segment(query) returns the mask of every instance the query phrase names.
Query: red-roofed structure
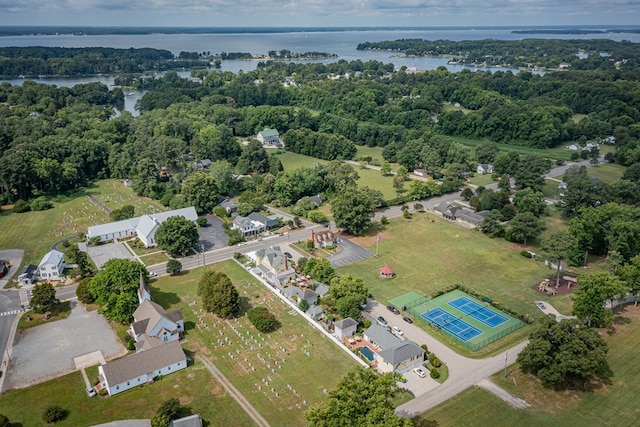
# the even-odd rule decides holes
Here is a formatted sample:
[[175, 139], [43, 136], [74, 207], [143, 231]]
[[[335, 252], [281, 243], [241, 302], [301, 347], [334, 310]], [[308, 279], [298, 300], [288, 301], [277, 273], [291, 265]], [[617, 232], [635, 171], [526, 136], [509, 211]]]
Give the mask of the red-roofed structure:
[[379, 276], [386, 279], [388, 278], [392, 278], [395, 274], [391, 268], [387, 265], [386, 265], [380, 269]]

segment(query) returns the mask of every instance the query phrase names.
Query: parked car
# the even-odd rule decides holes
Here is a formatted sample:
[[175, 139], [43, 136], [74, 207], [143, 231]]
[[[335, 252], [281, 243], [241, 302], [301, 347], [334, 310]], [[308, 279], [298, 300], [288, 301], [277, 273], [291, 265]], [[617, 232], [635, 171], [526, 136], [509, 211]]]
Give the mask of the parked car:
[[150, 272], [149, 275], [151, 277], [155, 277], [159, 275], [155, 272]]
[[403, 320], [408, 323], [413, 323], [413, 321], [410, 317], [405, 316], [404, 315]]
[[94, 388], [92, 387], [87, 387], [86, 391], [89, 397], [95, 397], [97, 394]]
[[399, 328], [397, 326], [393, 326], [392, 329], [392, 333], [400, 337], [403, 335], [403, 331]]
[[392, 305], [388, 305], [387, 308], [390, 311], [395, 314], [399, 314], [399, 312], [397, 308]]
[[539, 301], [535, 303], [542, 309], [545, 309], [546, 308], [543, 302]]
[[288, 259], [292, 259], [292, 254], [289, 252], [284, 252], [284, 254]]
[[421, 378], [426, 378], [426, 373], [420, 368], [414, 368], [414, 372]]
[[378, 323], [379, 323], [384, 326], [387, 326], [388, 324], [388, 323], [384, 317], [380, 316], [377, 319]]

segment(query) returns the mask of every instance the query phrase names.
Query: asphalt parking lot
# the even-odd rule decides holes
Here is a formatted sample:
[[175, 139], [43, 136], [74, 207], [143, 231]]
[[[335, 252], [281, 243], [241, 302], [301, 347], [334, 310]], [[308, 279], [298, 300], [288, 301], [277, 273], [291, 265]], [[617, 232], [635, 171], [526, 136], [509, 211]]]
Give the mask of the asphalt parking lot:
[[225, 232], [222, 226], [223, 223], [221, 219], [214, 215], [208, 215], [206, 216], [208, 224], [206, 227], [202, 227], [198, 229], [199, 237], [199, 244], [204, 245], [204, 249], [207, 251], [215, 249], [219, 249], [227, 246], [229, 237]]
[[333, 266], [337, 268], [354, 263], [368, 258], [374, 256], [374, 254], [368, 250], [367, 250], [343, 237], [339, 237], [337, 244], [340, 249], [338, 253], [325, 257], [331, 261]]
[[[0, 288], [4, 288], [8, 283], [11, 277], [15, 276], [17, 280], [17, 274], [22, 262], [24, 251], [20, 249], [15, 249], [13, 250], [0, 250], [0, 260], [7, 261], [11, 264], [9, 269], [5, 276], [0, 280]], [[40, 262], [38, 260], [33, 262]]]
[[12, 348], [10, 364], [7, 369], [3, 390], [22, 388], [49, 380], [76, 370], [74, 358], [91, 352], [100, 351], [105, 359], [112, 358], [127, 352], [121, 342], [112, 330], [105, 318], [94, 311], [87, 312], [82, 304], [72, 301], [72, 313], [68, 318], [39, 326], [17, 334]]
[[128, 259], [135, 260], [135, 258], [125, 246], [123, 243], [117, 242], [93, 246], [89, 246], [84, 242], [79, 244], [79, 249], [88, 253], [89, 256], [98, 268], [101, 268], [109, 259]]

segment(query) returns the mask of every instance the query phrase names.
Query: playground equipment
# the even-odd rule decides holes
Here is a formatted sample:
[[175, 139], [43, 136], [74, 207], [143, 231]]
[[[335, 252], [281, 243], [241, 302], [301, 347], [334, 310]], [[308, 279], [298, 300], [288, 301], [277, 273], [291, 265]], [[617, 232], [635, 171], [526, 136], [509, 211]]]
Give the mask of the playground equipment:
[[549, 296], [555, 296], [557, 291], [553, 288], [549, 286], [550, 280], [548, 279], [543, 279], [538, 286], [538, 290], [542, 292], [544, 292]]

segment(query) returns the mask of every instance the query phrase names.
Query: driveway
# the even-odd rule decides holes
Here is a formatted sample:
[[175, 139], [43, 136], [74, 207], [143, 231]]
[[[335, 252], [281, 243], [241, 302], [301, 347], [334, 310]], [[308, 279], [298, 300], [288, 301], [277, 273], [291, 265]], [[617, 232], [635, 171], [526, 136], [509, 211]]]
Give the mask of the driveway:
[[367, 250], [343, 237], [338, 238], [337, 246], [341, 249], [338, 253], [324, 257], [330, 260], [333, 266], [337, 268], [357, 262], [374, 256], [374, 254], [368, 250]]
[[204, 249], [207, 251], [226, 247], [229, 239], [229, 237], [225, 232], [223, 228], [223, 221], [214, 215], [206, 215], [208, 226], [198, 228], [199, 240], [199, 244], [204, 245]]
[[22, 263], [24, 251], [20, 249], [15, 249], [13, 250], [0, 250], [0, 260], [8, 261], [10, 265], [9, 269], [5, 276], [0, 280], [0, 289], [5, 287], [9, 282], [10, 278], [15, 275], [17, 280], [17, 273]]
[[123, 243], [117, 242], [93, 246], [89, 246], [84, 242], [79, 244], [79, 249], [88, 253], [89, 256], [93, 261], [99, 270], [109, 259], [128, 259], [135, 260], [136, 258], [130, 252]]
[[126, 350], [105, 319], [95, 311], [87, 312], [83, 305], [72, 301], [72, 314], [66, 319], [56, 321], [26, 330], [17, 334], [11, 352], [11, 362], [7, 369], [3, 390], [23, 388], [61, 376], [76, 370], [74, 358], [96, 351], [101, 351], [104, 358], [108, 359], [125, 354]]

